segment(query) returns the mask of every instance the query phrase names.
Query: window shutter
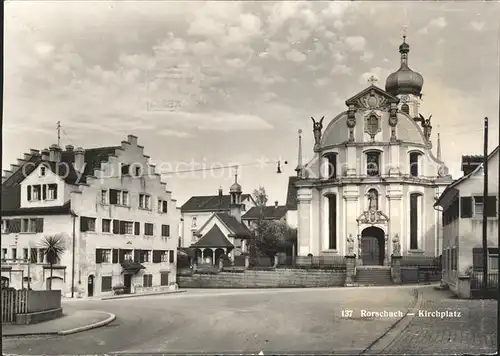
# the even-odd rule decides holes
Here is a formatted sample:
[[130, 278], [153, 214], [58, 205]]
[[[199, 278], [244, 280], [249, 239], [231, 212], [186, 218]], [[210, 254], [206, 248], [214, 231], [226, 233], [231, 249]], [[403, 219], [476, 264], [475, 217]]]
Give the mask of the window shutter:
[[165, 228], [166, 232], [165, 236], [168, 237], [170, 236], [170, 225], [165, 225]]
[[98, 264], [102, 263], [102, 250], [100, 249], [96, 249], [96, 264]]
[[21, 219], [13, 219], [12, 221], [11, 219], [9, 226], [10, 230], [9, 232], [13, 233], [17, 233], [21, 232]]
[[80, 232], [84, 232], [88, 230], [87, 227], [87, 221], [85, 217], [81, 217], [80, 220]]
[[169, 281], [168, 282], [168, 278], [169, 274], [167, 273], [161, 273], [160, 275], [161, 279], [160, 284], [162, 286], [167, 286]]
[[54, 199], [57, 199], [57, 194], [58, 188], [57, 190], [57, 185], [54, 185]]
[[486, 209], [487, 207], [486, 216], [489, 217], [496, 217], [497, 213], [496, 208], [497, 201], [497, 197], [495, 196], [488, 196], [487, 199], [487, 204]]
[[140, 235], [140, 222], [135, 222], [134, 225], [135, 229], [134, 227], [135, 232], [134, 230], [135, 235]]
[[460, 198], [461, 212], [461, 218], [468, 218], [472, 217], [472, 197], [462, 197]]
[[113, 189], [110, 189], [110, 204], [117, 204], [118, 200], [118, 191]]
[[42, 199], [45, 200], [47, 199], [47, 185], [43, 185], [42, 188]]
[[161, 251], [155, 250], [153, 250], [152, 262], [155, 263], [160, 263], [161, 261]]
[[163, 207], [163, 212], [166, 213], [168, 212], [168, 203], [167, 201], [163, 201], [162, 203]]
[[118, 220], [113, 220], [113, 234], [119, 234], [120, 230], [120, 221]]
[[30, 201], [32, 196], [31, 193], [31, 188], [33, 187], [29, 186], [27, 188], [27, 200]]
[[118, 262], [120, 263], [124, 262], [125, 252], [124, 250], [119, 249], [118, 252]]
[[473, 270], [476, 271], [482, 271], [483, 269], [483, 255], [482, 248], [473, 248]]
[[138, 262], [140, 262], [140, 254], [141, 250], [134, 250], [134, 262], [140, 263]]
[[30, 251], [30, 262], [33, 263], [37, 263], [38, 252], [36, 248], [31, 248]]
[[118, 259], [119, 251], [121, 250], [117, 249], [113, 249], [112, 252], [112, 262], [113, 264], [118, 263]]
[[125, 221], [120, 221], [119, 224], [119, 233], [121, 234], [125, 234], [126, 230]]
[[171, 250], [169, 252], [169, 263], [174, 263], [174, 252], [175, 251]]
[[35, 232], [43, 232], [44, 220], [43, 218], [37, 218], [35, 221]]

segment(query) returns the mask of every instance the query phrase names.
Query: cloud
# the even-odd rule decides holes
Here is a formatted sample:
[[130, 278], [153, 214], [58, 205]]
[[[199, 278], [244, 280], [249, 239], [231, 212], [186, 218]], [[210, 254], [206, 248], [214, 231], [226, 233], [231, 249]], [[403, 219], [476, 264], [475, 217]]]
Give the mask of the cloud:
[[162, 136], [176, 137], [183, 138], [193, 137], [195, 136], [191, 134], [186, 132], [172, 130], [170, 129], [163, 129], [158, 132], [159, 135]]
[[374, 53], [370, 51], [365, 51], [361, 57], [360, 55], [360, 59], [363, 61], [368, 62], [374, 57]]
[[352, 68], [349, 67], [343, 64], [336, 64], [332, 69], [330, 73], [333, 74], [349, 74], [352, 72]]
[[347, 57], [345, 53], [338, 51], [336, 51], [331, 54], [336, 62], [340, 63], [345, 61]]
[[286, 53], [285, 55], [286, 59], [287, 59], [294, 62], [302, 62], [306, 60], [307, 56], [303, 53], [295, 49], [291, 51]]
[[344, 39], [345, 44], [353, 51], [358, 52], [364, 51], [366, 44], [366, 40], [364, 37], [360, 36], [349, 36]]
[[471, 21], [469, 24], [469, 28], [474, 31], [477, 32], [482, 32], [485, 28], [485, 22], [481, 21]]
[[441, 29], [445, 28], [448, 24], [446, 18], [444, 17], [439, 17], [432, 20], [424, 27], [419, 30], [418, 33], [422, 34], [426, 34], [431, 30], [437, 29]]
[[384, 84], [386, 79], [390, 73], [390, 71], [386, 69], [379, 67], [375, 67], [371, 69], [369, 69], [371, 70], [360, 75], [359, 79], [359, 83], [363, 85], [368, 86], [368, 79], [372, 76], [374, 76], [377, 80], [378, 81], [374, 84], [382, 88]]

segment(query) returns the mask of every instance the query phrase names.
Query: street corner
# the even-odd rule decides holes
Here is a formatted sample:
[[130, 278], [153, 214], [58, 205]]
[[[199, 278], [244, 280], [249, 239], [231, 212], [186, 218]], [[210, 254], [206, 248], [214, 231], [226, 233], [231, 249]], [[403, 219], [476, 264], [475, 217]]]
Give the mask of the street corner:
[[3, 337], [43, 336], [56, 335], [63, 336], [98, 328], [109, 324], [116, 319], [116, 315], [112, 313], [102, 311], [85, 310], [81, 310], [66, 314], [59, 318], [39, 323], [23, 325], [11, 324], [2, 324], [2, 331]]
[[77, 316], [80, 322], [76, 325], [75, 323], [74, 327], [63, 330], [58, 332], [58, 335], [64, 336], [81, 332], [105, 326], [116, 320], [116, 315], [112, 313], [103, 311], [97, 311], [81, 310], [83, 311], [78, 311], [73, 314], [76, 320]]

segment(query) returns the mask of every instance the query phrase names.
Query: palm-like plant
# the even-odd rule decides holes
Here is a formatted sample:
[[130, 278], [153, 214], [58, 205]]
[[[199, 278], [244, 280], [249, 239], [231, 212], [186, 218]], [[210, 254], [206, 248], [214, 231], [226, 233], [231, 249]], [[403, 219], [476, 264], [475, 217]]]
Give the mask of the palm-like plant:
[[60, 235], [53, 235], [49, 236], [44, 236], [41, 241], [40, 246], [44, 250], [44, 254], [50, 266], [50, 277], [49, 290], [51, 290], [53, 271], [53, 265], [58, 263], [62, 257], [66, 249], [64, 240], [64, 236]]

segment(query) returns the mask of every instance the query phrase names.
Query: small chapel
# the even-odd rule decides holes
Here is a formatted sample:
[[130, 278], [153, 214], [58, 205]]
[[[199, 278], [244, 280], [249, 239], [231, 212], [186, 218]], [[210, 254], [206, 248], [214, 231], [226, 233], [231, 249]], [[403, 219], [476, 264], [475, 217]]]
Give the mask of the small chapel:
[[313, 158], [304, 165], [302, 161], [301, 131], [299, 131], [299, 159], [295, 184], [297, 195], [298, 256], [356, 255], [358, 265], [389, 266], [391, 254], [395, 252], [404, 255], [422, 255], [436, 257], [440, 255], [442, 235], [440, 225], [441, 213], [433, 208], [436, 199], [452, 181], [447, 168], [441, 158], [439, 133], [436, 142], [437, 150], [433, 151], [431, 115], [425, 115], [419, 111], [424, 81], [422, 75], [410, 69], [409, 64], [410, 47], [403, 35], [403, 43], [399, 46], [400, 68], [386, 78], [385, 90], [376, 85], [376, 79], [372, 77], [368, 87], [346, 101], [346, 110], [328, 122], [324, 122], [325, 118], [318, 119], [312, 118], [314, 139]]

